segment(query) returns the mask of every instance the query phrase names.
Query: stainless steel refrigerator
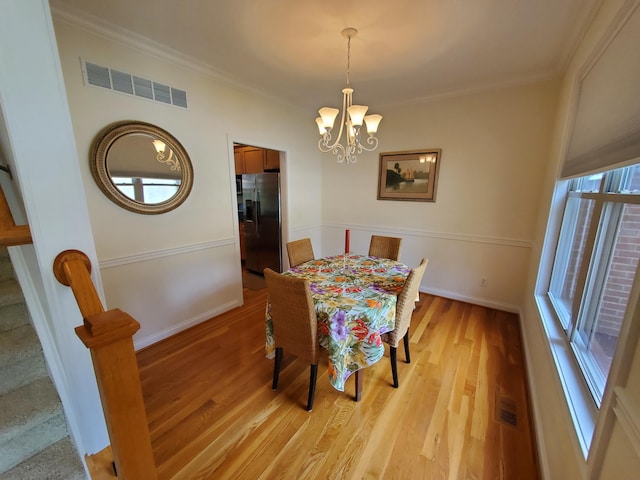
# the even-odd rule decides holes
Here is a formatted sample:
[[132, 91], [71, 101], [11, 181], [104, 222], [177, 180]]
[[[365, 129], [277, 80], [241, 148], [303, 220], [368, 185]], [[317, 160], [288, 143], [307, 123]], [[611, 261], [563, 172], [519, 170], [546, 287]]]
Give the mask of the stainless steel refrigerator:
[[245, 267], [252, 272], [263, 274], [263, 270], [268, 267], [281, 273], [281, 221], [279, 173], [275, 172], [270, 173], [248, 174], [242, 174], [242, 189], [244, 208], [245, 234]]

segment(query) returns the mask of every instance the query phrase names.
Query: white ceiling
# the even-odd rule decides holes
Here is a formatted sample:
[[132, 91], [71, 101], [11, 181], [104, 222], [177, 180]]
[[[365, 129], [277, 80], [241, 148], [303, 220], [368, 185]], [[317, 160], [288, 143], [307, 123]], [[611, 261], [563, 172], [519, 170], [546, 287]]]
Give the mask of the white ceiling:
[[55, 17], [80, 20], [160, 48], [234, 82], [311, 109], [339, 104], [346, 80], [347, 40], [340, 33], [346, 27], [356, 27], [360, 33], [351, 41], [351, 85], [354, 89], [354, 103], [370, 104], [372, 114], [380, 106], [445, 95], [535, 81], [561, 72], [601, 0], [240, 0], [50, 0]]

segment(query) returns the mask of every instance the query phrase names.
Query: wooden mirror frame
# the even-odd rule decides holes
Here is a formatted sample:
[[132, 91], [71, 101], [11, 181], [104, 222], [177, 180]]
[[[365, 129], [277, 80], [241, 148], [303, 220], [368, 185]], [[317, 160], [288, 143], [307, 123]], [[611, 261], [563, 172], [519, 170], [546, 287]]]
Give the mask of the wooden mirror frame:
[[[109, 125], [100, 131], [93, 143], [89, 159], [92, 175], [98, 186], [107, 198], [119, 206], [135, 213], [148, 214], [158, 214], [167, 212], [176, 208], [186, 200], [193, 186], [193, 168], [189, 157], [183, 146], [175, 137], [165, 130], [152, 124], [139, 121], [121, 121]], [[163, 142], [176, 154], [180, 161], [181, 182], [177, 192], [167, 200], [159, 203], [149, 204], [136, 201], [123, 194], [114, 184], [109, 173], [107, 162], [109, 150], [117, 140], [129, 134], [146, 134]]]

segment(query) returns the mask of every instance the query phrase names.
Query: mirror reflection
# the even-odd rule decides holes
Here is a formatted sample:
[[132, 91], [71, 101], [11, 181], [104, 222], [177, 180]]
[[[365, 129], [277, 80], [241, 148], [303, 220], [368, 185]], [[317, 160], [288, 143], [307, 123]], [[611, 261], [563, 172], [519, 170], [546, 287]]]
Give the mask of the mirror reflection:
[[172, 135], [156, 126], [142, 122], [119, 122], [104, 129], [98, 137], [92, 151], [92, 172], [98, 185], [110, 200], [129, 210], [141, 213], [162, 213], [175, 208], [182, 203], [190, 191], [192, 183], [192, 167], [186, 151]]
[[108, 152], [106, 164], [109, 175], [116, 188], [130, 199], [141, 203], [156, 204], [167, 201], [177, 193], [182, 181], [182, 175], [180, 161], [177, 154], [161, 140], [145, 133], [133, 133], [121, 137], [114, 141]]

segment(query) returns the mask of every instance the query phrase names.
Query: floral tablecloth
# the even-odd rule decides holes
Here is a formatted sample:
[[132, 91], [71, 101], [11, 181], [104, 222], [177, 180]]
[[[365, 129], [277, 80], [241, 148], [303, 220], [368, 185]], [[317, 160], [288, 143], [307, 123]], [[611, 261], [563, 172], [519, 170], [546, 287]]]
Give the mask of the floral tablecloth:
[[[380, 336], [394, 328], [397, 297], [401, 291], [410, 270], [408, 266], [392, 260], [351, 254], [345, 254], [311, 261], [297, 266], [284, 273], [309, 279], [317, 315], [320, 345], [329, 351], [329, 376], [331, 384], [339, 391], [344, 391], [345, 382], [351, 373], [375, 363], [384, 355], [384, 348]], [[268, 358], [273, 358], [275, 349], [269, 303], [266, 306], [266, 350]]]

